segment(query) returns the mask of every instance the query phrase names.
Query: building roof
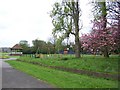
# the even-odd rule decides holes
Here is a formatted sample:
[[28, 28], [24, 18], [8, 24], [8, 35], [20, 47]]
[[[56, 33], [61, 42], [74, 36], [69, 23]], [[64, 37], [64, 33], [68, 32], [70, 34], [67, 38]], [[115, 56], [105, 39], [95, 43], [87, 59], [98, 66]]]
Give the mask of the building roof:
[[66, 47], [64, 50], [64, 51], [68, 51]]
[[12, 49], [22, 49], [22, 47], [18, 44], [17, 44], [13, 46]]

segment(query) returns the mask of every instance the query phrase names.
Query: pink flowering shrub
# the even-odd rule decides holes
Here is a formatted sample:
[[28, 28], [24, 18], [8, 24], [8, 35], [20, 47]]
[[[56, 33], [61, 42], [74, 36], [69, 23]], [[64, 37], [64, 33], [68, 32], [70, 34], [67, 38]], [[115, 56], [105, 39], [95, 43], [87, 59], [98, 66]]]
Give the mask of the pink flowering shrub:
[[104, 31], [103, 26], [103, 22], [105, 21], [102, 21], [102, 18], [101, 20], [94, 22], [93, 29], [90, 33], [86, 34], [83, 34], [81, 37], [81, 41], [83, 50], [88, 51], [94, 54], [97, 52], [103, 52], [103, 47], [106, 46], [107, 46], [107, 47], [109, 51], [110, 52], [114, 52], [112, 51], [116, 50], [119, 45], [118, 44], [118, 39], [119, 41], [118, 37], [120, 37], [118, 33], [119, 31], [116, 26], [107, 27]]

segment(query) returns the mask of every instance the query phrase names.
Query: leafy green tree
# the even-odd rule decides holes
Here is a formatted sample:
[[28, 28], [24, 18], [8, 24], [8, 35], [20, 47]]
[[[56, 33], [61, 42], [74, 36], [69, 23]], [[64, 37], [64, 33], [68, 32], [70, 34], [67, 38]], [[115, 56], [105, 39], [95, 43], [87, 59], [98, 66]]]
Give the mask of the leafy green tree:
[[33, 48], [35, 52], [36, 50], [36, 53], [39, 49], [39, 53], [47, 53], [47, 45], [45, 41], [40, 40], [37, 39], [32, 41], [33, 43]]
[[47, 54], [53, 54], [54, 52], [54, 43], [53, 45], [50, 41], [48, 42], [47, 43]]
[[53, 33], [54, 33], [59, 37], [62, 39], [66, 39], [64, 38], [69, 37], [69, 34], [71, 34], [75, 36], [75, 54], [76, 58], [79, 58], [80, 56], [80, 52], [81, 46], [79, 36], [79, 32], [82, 27], [82, 23], [80, 21], [81, 12], [79, 2], [79, 0], [69, 0], [69, 2], [65, 2], [64, 0], [60, 3], [56, 2], [54, 5], [52, 12], [51, 10], [51, 15], [50, 15], [52, 19], [53, 27], [54, 25]]
[[31, 53], [31, 51], [27, 41], [25, 39], [24, 41], [20, 41], [19, 43], [20, 45], [23, 49], [22, 50], [23, 54], [27, 54]]
[[53, 51], [55, 55], [56, 52], [56, 45], [57, 39], [57, 35], [55, 35], [54, 31], [52, 34], [52, 37], [49, 38], [48, 41], [53, 44]]
[[62, 42], [61, 40], [63, 39], [59, 38], [56, 40], [56, 48], [55, 46], [56, 50], [56, 53], [59, 53], [59, 51], [63, 51], [65, 47], [65, 46]]

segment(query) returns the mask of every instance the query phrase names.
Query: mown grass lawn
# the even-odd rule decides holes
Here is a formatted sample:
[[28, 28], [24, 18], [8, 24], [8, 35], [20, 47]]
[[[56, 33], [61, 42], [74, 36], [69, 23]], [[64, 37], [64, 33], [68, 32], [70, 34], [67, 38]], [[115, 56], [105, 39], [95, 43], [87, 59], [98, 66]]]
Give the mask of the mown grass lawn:
[[[19, 58], [20, 60], [30, 62], [39, 62], [43, 64], [45, 64], [49, 66], [60, 66], [70, 68], [79, 69], [92, 71], [104, 73], [117, 74], [118, 72], [118, 62], [120, 61], [120, 57], [119, 56], [111, 55], [110, 58], [105, 58], [101, 56], [85, 55], [82, 57], [83, 58], [77, 59], [72, 56], [68, 55], [65, 56], [65, 55], [60, 56], [59, 55], [55, 56], [51, 56], [47, 57], [46, 56], [42, 58], [36, 58], [32, 57], [32, 58], [28, 56], [29, 57], [24, 56]], [[67, 60], [63, 60], [65, 59], [67, 58]]]
[[23, 62], [15, 61], [6, 61], [15, 68], [26, 73], [35, 77], [41, 80], [43, 80], [56, 87], [65, 88], [117, 88], [118, 86], [118, 82], [116, 81], [108, 80], [100, 78], [95, 78], [88, 76], [75, 74], [67, 72], [57, 70], [43, 67], [27, 63]]
[[8, 53], [0, 52], [0, 58], [4, 59], [13, 58], [19, 58], [21, 56], [10, 56], [10, 53]]
[[10, 58], [8, 53], [4, 53], [0, 52], [0, 57], [1, 59], [5, 59]]

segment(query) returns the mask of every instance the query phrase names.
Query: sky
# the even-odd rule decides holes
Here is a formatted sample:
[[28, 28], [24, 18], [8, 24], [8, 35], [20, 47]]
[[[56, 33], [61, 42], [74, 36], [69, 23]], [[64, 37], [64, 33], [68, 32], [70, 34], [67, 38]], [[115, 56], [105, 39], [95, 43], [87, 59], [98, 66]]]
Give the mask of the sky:
[[[58, 1], [56, 0], [0, 0], [0, 47], [11, 47], [18, 43], [19, 43], [20, 40], [27, 40], [30, 45], [32, 44], [32, 40], [38, 39], [46, 41], [52, 36], [52, 29], [54, 28], [52, 24], [52, 20], [49, 14], [49, 13], [52, 9], [52, 7], [55, 1]], [[87, 0], [81, 0], [82, 17], [80, 18], [83, 20], [83, 24], [84, 26], [82, 30], [81, 29], [81, 33], [85, 33], [89, 32], [91, 26], [90, 22], [91, 18], [90, 11], [91, 6], [89, 5]]]

